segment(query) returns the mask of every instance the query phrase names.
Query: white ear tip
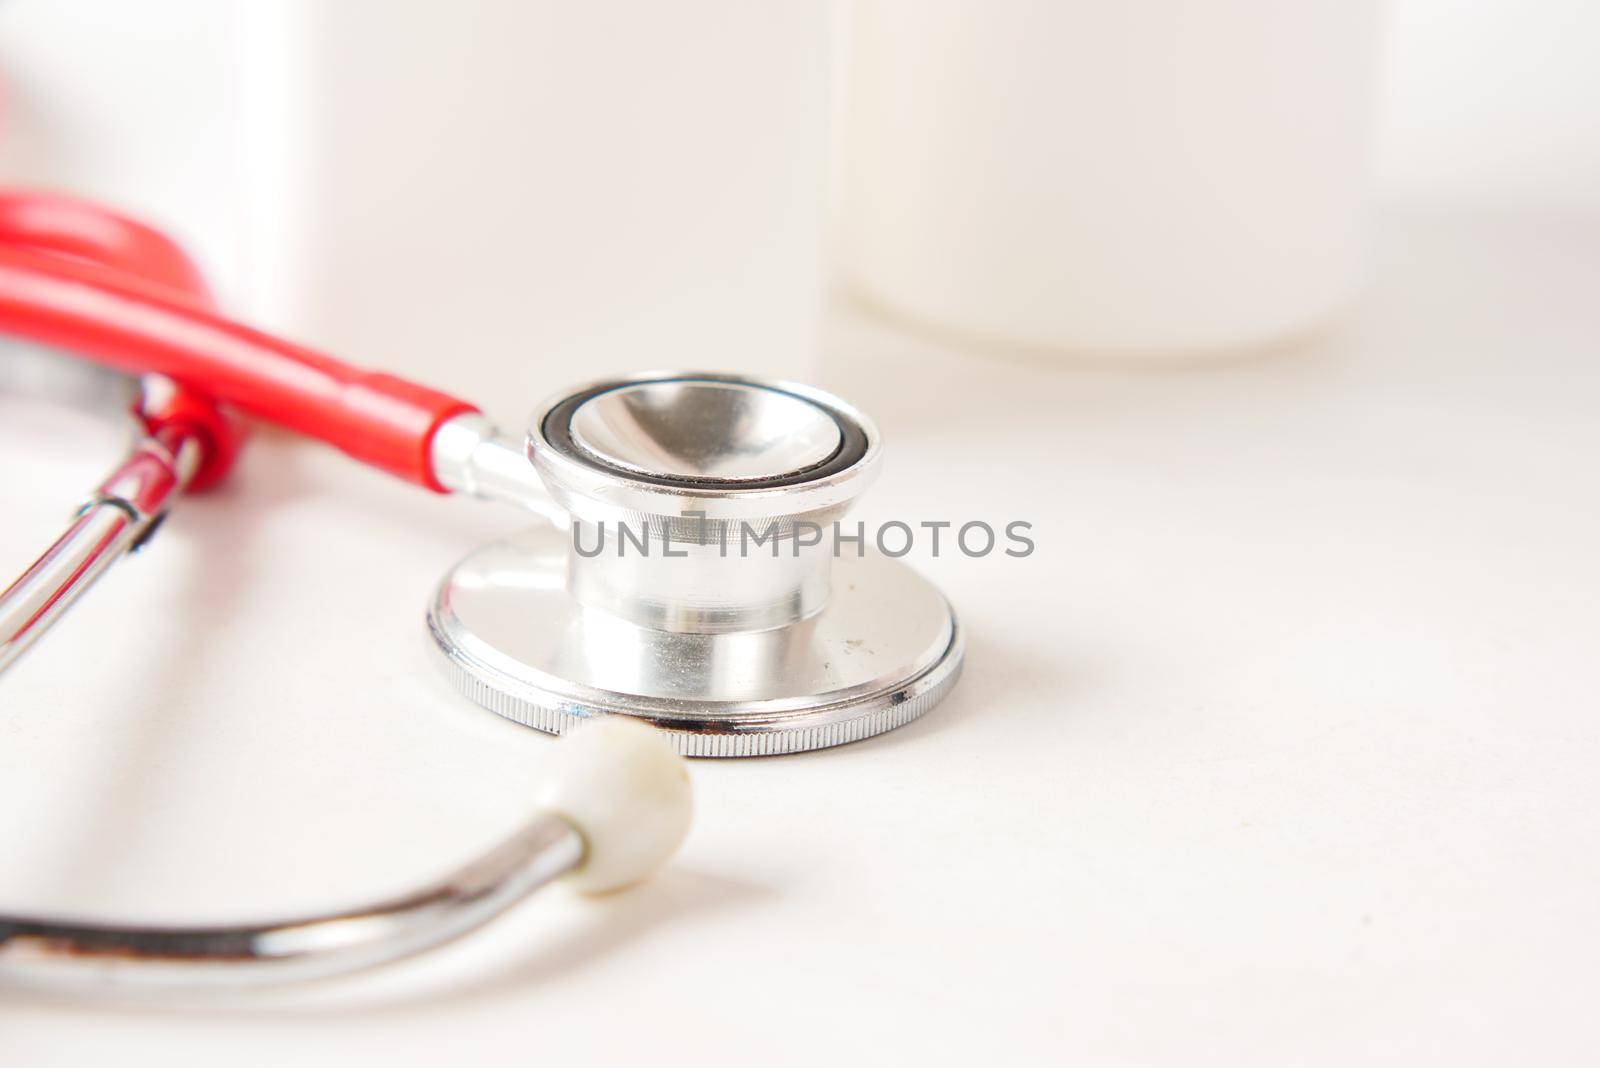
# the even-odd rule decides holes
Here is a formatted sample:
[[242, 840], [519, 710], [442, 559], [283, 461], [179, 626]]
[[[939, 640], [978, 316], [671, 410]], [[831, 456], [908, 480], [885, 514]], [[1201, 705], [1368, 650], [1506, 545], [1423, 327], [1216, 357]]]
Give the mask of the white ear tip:
[[546, 767], [539, 798], [542, 807], [566, 817], [584, 836], [587, 848], [584, 861], [568, 878], [583, 890], [594, 894], [618, 889], [641, 880], [668, 859], [686, 836], [692, 812], [692, 794], [686, 767], [663, 733], [639, 721], [609, 715], [577, 728], [558, 742]]

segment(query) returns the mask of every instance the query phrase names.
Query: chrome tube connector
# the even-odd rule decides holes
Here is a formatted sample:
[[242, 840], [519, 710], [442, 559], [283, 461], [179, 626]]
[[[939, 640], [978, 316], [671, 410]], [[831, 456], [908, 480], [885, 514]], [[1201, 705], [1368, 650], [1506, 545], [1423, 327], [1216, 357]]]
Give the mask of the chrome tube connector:
[[562, 527], [567, 525], [568, 513], [553, 501], [527, 457], [523, 437], [504, 432], [483, 415], [474, 413], [455, 417], [438, 426], [430, 446], [430, 458], [435, 477], [444, 488], [481, 499], [514, 505], [535, 513]]

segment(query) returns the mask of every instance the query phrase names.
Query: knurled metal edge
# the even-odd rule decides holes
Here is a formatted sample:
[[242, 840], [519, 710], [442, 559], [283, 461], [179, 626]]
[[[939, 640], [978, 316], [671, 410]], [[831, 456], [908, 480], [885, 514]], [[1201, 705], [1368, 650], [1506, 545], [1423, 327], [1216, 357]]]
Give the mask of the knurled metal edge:
[[[851, 702], [866, 705], [866, 710], [851, 718], [805, 727], [767, 727], [718, 733], [675, 729], [648, 717], [618, 709], [614, 713], [647, 720], [664, 732], [681, 756], [691, 757], [728, 758], [779, 755], [818, 750], [862, 740], [896, 729], [917, 719], [939, 703], [958, 682], [964, 663], [964, 639], [958, 625], [943, 656], [921, 674], [891, 689]], [[473, 702], [509, 720], [557, 736], [597, 716], [579, 705], [545, 703], [513, 695], [494, 686], [482, 676], [502, 674], [481, 663], [470, 666], [435, 639], [428, 644], [451, 686]], [[803, 713], [811, 717], [829, 711], [826, 706]]]

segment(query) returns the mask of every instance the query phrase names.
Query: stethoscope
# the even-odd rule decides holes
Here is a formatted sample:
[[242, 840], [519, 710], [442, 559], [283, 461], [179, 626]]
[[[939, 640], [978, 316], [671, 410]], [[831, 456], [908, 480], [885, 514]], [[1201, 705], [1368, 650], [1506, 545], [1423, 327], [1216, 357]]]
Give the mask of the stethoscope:
[[883, 445], [875, 424], [841, 399], [809, 386], [718, 373], [656, 372], [591, 384], [545, 401], [521, 436], [502, 432], [465, 401], [392, 376], [362, 371], [218, 316], [188, 257], [160, 233], [89, 203], [52, 195], [0, 193], [0, 331], [135, 376], [133, 443], [122, 462], [89, 496], [64, 534], [0, 598], [0, 671], [49, 628], [117, 560], [149, 539], [179, 495], [215, 484], [226, 475], [242, 440], [233, 410], [298, 431], [426, 488], [510, 503], [549, 519], [469, 554], [442, 579], [426, 616], [432, 649], [457, 690], [499, 715], [554, 734], [585, 728], [559, 746], [539, 814], [506, 843], [417, 895], [339, 914], [248, 926], [159, 929], [0, 916], [0, 970], [142, 982], [299, 977], [335, 973], [414, 954], [476, 927], [539, 887], [565, 874], [596, 891], [629, 884], [667, 859], [688, 829], [689, 783], [676, 755], [730, 757], [792, 753], [843, 744], [903, 726], [935, 705], [958, 680], [964, 645], [954, 613], [937, 589], [900, 561], [870, 552], [839, 519], [880, 471]]

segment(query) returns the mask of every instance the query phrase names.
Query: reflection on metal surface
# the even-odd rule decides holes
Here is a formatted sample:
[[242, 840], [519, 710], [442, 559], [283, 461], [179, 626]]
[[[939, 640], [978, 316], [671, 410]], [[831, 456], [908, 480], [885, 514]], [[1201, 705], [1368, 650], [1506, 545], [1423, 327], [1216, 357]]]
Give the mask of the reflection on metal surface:
[[[173, 501], [194, 476], [202, 443], [193, 431], [173, 427], [151, 435], [137, 431], [125, 457], [81, 507], [64, 533], [16, 580], [0, 594], [0, 671], [4, 670], [52, 626], [116, 561], [147, 539]], [[106, 388], [103, 374], [81, 381], [99, 404]]]
[[[549, 403], [532, 421], [528, 451], [551, 497], [572, 512], [569, 531], [540, 527], [477, 551], [459, 564], [441, 584], [429, 614], [430, 630], [451, 681], [480, 704], [520, 722], [558, 733], [590, 716], [622, 712], [666, 729], [685, 755], [732, 756], [793, 752], [856, 740], [904, 724], [940, 700], [959, 675], [964, 648], [954, 614], [937, 590], [904, 564], [872, 553], [835, 558], [830, 544], [805, 538], [805, 526], [833, 522], [872, 481], [882, 456], [878, 433], [870, 421], [840, 400], [808, 387], [718, 375], [669, 373], [592, 386]], [[751, 528], [767, 541], [751, 552], [742, 537]], [[623, 468], [646, 463], [659, 467], [642, 473]]]
[[601, 393], [580, 404], [571, 416], [570, 431], [574, 444], [601, 463], [632, 472], [693, 481], [741, 481], [778, 477], [816, 467], [837, 453], [843, 438], [833, 418], [818, 406], [783, 392], [739, 383], [691, 380], [636, 383]]
[[321, 978], [369, 968], [414, 955], [464, 935], [582, 863], [586, 849], [581, 835], [561, 816], [542, 813], [497, 846], [445, 878], [416, 893], [344, 911], [273, 922], [193, 927], [140, 926], [0, 915], [0, 975], [53, 984], [90, 987], [235, 987]]

